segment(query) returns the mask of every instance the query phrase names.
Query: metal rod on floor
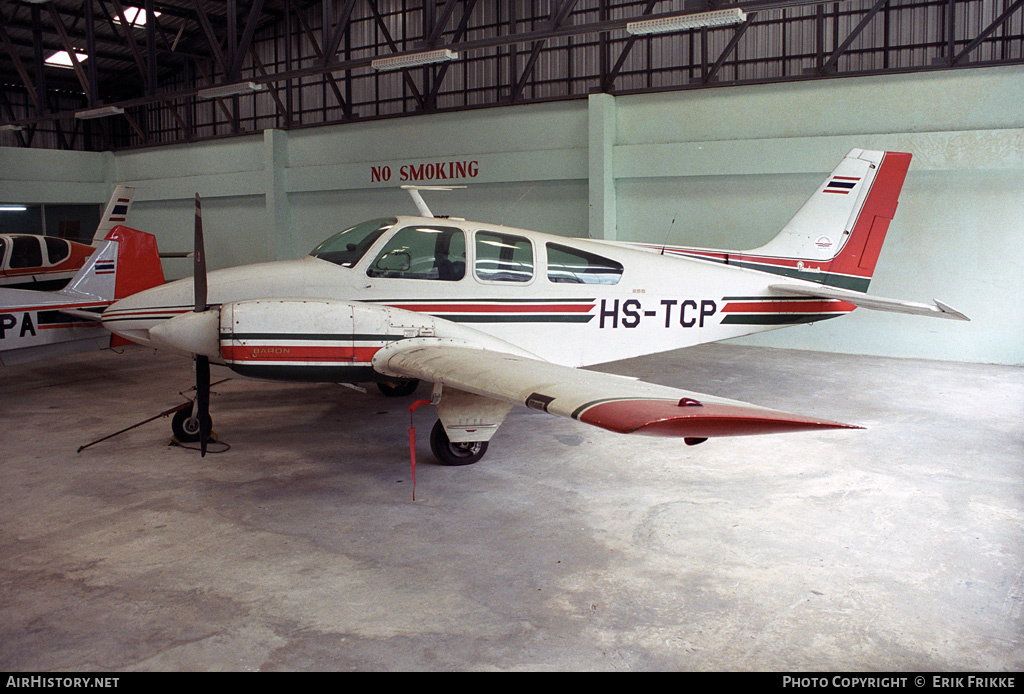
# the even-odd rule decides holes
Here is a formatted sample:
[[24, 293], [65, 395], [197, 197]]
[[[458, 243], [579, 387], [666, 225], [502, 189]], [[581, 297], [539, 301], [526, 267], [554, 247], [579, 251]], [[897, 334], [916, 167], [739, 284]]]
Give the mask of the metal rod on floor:
[[[193, 403], [191, 400], [164, 411], [145, 420], [113, 433], [79, 447], [76, 452], [80, 453], [84, 449], [114, 437], [150, 422], [159, 418], [168, 416], [188, 407], [192, 407]], [[214, 386], [229, 380], [231, 378], [226, 378], [211, 384], [211, 388]]]

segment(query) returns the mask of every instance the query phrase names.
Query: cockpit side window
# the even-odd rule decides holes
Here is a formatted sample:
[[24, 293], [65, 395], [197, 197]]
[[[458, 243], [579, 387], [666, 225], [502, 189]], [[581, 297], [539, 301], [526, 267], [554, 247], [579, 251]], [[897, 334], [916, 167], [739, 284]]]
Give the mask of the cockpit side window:
[[311, 256], [346, 267], [351, 267], [360, 260], [367, 251], [380, 236], [394, 226], [398, 220], [394, 218], [382, 218], [361, 223], [342, 231], [326, 240], [310, 252]]
[[67, 240], [51, 237], [45, 237], [45, 241], [47, 249], [47, 253], [49, 264], [56, 265], [70, 256], [70, 245]]
[[40, 267], [43, 263], [41, 247], [38, 238], [34, 236], [15, 236], [12, 240], [12, 252], [10, 265], [11, 269], [20, 268]]
[[441, 226], [416, 225], [403, 228], [394, 234], [367, 269], [367, 275], [371, 277], [455, 281], [461, 280], [465, 276], [466, 258], [466, 247], [465, 234], [461, 229]]
[[518, 235], [481, 230], [476, 232], [476, 249], [475, 272], [478, 279], [486, 281], [513, 282], [528, 282], [532, 279], [534, 271], [533, 250], [530, 240]]
[[549, 281], [557, 283], [602, 284], [617, 284], [623, 272], [623, 265], [613, 260], [588, 252], [554, 243], [546, 244], [548, 260], [547, 271]]

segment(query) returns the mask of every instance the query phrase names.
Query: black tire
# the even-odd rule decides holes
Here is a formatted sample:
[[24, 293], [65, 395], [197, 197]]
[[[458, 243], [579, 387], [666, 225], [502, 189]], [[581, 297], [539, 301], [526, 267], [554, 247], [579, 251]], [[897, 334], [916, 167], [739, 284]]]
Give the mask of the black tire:
[[440, 420], [438, 420], [431, 431], [430, 440], [431, 449], [438, 462], [446, 466], [460, 466], [473, 464], [479, 461], [487, 451], [488, 442], [484, 441], [461, 443], [452, 443], [449, 438]]
[[[192, 443], [200, 441], [200, 432], [198, 419], [192, 421], [192, 407], [187, 407], [178, 411], [173, 415], [171, 425], [173, 435], [176, 440], [182, 443]], [[207, 413], [206, 417], [208, 426], [207, 430], [212, 432], [212, 419]]]
[[412, 394], [418, 387], [420, 383], [418, 379], [394, 379], [396, 380], [380, 381], [376, 383], [378, 388], [386, 397], [403, 397]]

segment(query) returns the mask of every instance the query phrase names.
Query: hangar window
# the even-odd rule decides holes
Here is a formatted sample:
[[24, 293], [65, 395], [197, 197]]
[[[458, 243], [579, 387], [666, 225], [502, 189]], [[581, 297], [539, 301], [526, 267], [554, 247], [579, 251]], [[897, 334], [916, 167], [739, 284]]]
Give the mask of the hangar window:
[[64, 239], [50, 237], [46, 237], [45, 240], [49, 264], [56, 265], [70, 256], [70, 244]]
[[487, 231], [477, 231], [476, 236], [476, 252], [475, 271], [478, 278], [486, 281], [527, 282], [532, 279], [534, 270], [532, 244], [527, 238], [516, 235]]
[[41, 248], [38, 237], [32, 236], [16, 236], [12, 238], [12, 251], [10, 265], [12, 269], [22, 268], [39, 267], [43, 264]]
[[373, 277], [454, 281], [460, 280], [465, 276], [466, 258], [466, 244], [464, 232], [458, 228], [418, 225], [402, 228], [391, 238], [367, 269], [368, 276]]
[[546, 247], [548, 260], [547, 272], [549, 281], [559, 283], [598, 284], [617, 284], [623, 272], [622, 264], [595, 254], [558, 244], [548, 243]]
[[310, 252], [311, 256], [346, 267], [351, 267], [362, 258], [365, 253], [381, 235], [397, 223], [397, 218], [382, 218], [361, 223], [342, 231], [326, 240]]

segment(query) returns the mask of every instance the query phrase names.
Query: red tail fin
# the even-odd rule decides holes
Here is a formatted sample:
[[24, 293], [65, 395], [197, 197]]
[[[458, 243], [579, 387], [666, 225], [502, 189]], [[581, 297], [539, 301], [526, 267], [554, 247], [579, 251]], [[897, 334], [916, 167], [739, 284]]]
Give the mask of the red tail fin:
[[145, 232], [119, 225], [113, 228], [105, 239], [119, 242], [117, 269], [114, 300], [120, 299], [149, 288], [163, 284], [165, 282], [155, 236]]
[[889, 225], [895, 214], [900, 193], [912, 158], [912, 154], [896, 152], [886, 152], [879, 166], [870, 190], [850, 233], [850, 238], [836, 257], [824, 269], [829, 272], [870, 278], [874, 271]]
[[[152, 287], [163, 284], [165, 280], [163, 273], [155, 236], [145, 232], [118, 225], [111, 230], [105, 239], [118, 241], [118, 257], [114, 295], [115, 301]], [[131, 344], [131, 342], [117, 335], [112, 335], [110, 347], [117, 347]]]

